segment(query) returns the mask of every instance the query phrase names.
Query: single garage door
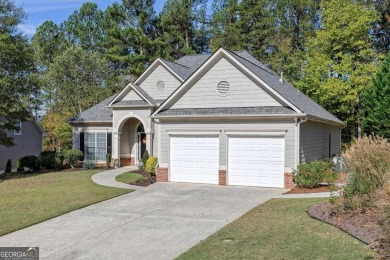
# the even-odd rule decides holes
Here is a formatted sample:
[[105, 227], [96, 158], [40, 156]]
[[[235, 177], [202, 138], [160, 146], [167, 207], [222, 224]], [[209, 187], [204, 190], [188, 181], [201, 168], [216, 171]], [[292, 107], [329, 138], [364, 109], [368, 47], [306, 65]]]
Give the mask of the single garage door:
[[170, 181], [177, 182], [184, 182], [203, 183], [218, 184], [219, 154], [219, 138], [216, 136], [172, 136], [170, 139]]
[[258, 186], [267, 187], [284, 187], [284, 137], [229, 137], [228, 148], [228, 185], [234, 185]]

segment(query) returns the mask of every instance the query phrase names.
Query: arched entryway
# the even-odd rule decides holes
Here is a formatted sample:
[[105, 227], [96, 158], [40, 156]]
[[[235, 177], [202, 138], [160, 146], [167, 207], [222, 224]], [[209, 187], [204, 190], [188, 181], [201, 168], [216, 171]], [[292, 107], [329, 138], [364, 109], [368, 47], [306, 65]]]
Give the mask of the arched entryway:
[[121, 128], [119, 141], [120, 143], [120, 166], [139, 165], [142, 160], [142, 156], [147, 149], [147, 142], [148, 144], [147, 135], [145, 132], [145, 128], [143, 124], [139, 119], [135, 118], [129, 118], [122, 124]]

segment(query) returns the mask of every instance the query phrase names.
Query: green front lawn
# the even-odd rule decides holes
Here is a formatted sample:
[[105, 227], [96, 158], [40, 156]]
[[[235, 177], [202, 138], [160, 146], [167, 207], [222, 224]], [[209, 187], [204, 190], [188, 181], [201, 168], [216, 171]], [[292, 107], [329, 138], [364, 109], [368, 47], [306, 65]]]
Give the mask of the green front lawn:
[[116, 181], [128, 184], [135, 184], [139, 181], [141, 181], [145, 179], [142, 175], [136, 173], [130, 172], [126, 172], [116, 176]]
[[178, 257], [178, 259], [363, 259], [371, 258], [374, 254], [369, 247], [340, 230], [332, 226], [313, 219], [307, 215], [306, 210], [312, 205], [325, 200], [323, 199], [273, 199], [253, 209], [237, 220], [228, 225], [198, 244], [185, 253]]
[[85, 171], [59, 172], [40, 174], [32, 174], [16, 175], [12, 178], [3, 180], [0, 179], [0, 236], [63, 214], [95, 203], [105, 200], [130, 192], [131, 190], [107, 187], [98, 185], [92, 181], [91, 176], [102, 170], [87, 170]]

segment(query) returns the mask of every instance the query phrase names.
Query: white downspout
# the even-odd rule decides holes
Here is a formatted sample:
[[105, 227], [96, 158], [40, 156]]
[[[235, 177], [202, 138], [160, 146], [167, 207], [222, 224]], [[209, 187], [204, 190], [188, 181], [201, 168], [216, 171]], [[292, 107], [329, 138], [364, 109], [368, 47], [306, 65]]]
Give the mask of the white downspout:
[[303, 118], [298, 117], [296, 118], [295, 119], [296, 132], [295, 145], [296, 149], [295, 150], [295, 169], [297, 169], [297, 168], [300, 163], [300, 124], [304, 123], [307, 121], [307, 117]]

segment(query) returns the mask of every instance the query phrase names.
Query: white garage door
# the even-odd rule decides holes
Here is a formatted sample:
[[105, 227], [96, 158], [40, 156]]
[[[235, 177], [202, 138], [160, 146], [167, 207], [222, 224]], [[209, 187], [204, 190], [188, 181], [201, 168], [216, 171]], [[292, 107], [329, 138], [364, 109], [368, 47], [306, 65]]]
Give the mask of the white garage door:
[[178, 136], [170, 138], [170, 181], [177, 182], [184, 182], [203, 183], [218, 184], [219, 154], [219, 137], [197, 136]]
[[258, 186], [267, 187], [284, 187], [284, 137], [229, 137], [228, 150], [228, 185], [235, 185]]

